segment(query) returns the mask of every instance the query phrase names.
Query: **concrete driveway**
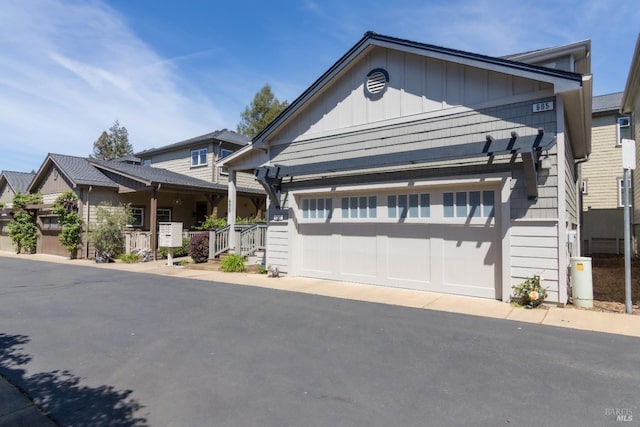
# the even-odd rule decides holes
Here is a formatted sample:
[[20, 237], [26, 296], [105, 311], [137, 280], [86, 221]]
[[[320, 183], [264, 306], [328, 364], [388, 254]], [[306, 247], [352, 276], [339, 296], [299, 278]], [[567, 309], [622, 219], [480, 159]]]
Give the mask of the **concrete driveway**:
[[251, 287], [0, 257], [0, 372], [25, 391], [61, 425], [248, 426], [335, 426], [568, 425], [618, 425], [612, 409], [629, 410], [639, 421], [640, 341], [636, 338], [438, 312]]

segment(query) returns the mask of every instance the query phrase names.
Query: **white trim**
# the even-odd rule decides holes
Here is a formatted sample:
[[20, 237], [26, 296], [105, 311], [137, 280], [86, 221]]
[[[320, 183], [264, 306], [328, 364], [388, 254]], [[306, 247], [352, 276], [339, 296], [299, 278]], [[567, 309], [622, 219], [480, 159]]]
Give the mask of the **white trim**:
[[557, 97], [557, 102], [558, 106], [556, 115], [557, 125], [556, 148], [557, 146], [557, 187], [558, 201], [557, 205], [558, 215], [558, 223], [557, 221], [558, 234], [558, 303], [565, 304], [568, 300], [568, 294], [567, 290], [568, 282], [567, 273], [569, 265], [567, 254], [567, 233], [568, 225], [566, 191], [566, 177], [565, 150], [566, 148], [564, 114], [565, 106], [563, 97]]
[[[207, 166], [208, 162], [208, 149], [206, 148], [201, 148], [197, 149], [194, 149], [190, 150], [190, 163], [191, 167], [198, 167]], [[205, 162], [203, 163], [200, 162], [201, 156], [201, 152], [204, 151], [205, 155]], [[197, 152], [198, 163], [194, 164], [193, 153]]]
[[[495, 192], [501, 196], [496, 198], [496, 217], [498, 217], [500, 230], [502, 238], [501, 253], [501, 265], [497, 266], [503, 274], [496, 274], [496, 278], [501, 276], [501, 295], [495, 295], [505, 302], [509, 302], [511, 298], [511, 225], [513, 221], [511, 219], [511, 209], [510, 205], [511, 183], [512, 178], [506, 175], [502, 180], [500, 190]], [[501, 211], [499, 217], [497, 214], [497, 205], [501, 206]]]
[[374, 184], [347, 185], [338, 187], [331, 186], [308, 189], [289, 190], [288, 193], [294, 195], [301, 195], [319, 193], [328, 193], [359, 192], [363, 190], [368, 191], [390, 189], [415, 189], [425, 187], [457, 187], [461, 185], [474, 185], [495, 184], [501, 182], [504, 178], [512, 176], [510, 172], [494, 173], [484, 174], [474, 178], [462, 177], [454, 177], [447, 179], [437, 178], [422, 180], [414, 180]]

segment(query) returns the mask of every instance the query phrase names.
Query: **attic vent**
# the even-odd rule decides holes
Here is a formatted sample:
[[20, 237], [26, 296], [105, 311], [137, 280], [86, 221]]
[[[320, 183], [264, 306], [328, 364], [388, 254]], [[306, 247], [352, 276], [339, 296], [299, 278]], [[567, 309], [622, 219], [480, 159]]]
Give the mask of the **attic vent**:
[[365, 92], [366, 96], [372, 99], [379, 99], [384, 93], [388, 87], [389, 77], [388, 73], [383, 68], [378, 68], [373, 70], [368, 73], [366, 82], [365, 87]]

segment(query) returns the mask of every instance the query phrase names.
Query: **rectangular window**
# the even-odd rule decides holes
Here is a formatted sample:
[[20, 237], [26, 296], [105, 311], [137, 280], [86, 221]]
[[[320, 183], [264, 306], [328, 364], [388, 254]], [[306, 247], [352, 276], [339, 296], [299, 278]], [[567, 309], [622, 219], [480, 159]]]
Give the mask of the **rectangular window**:
[[467, 193], [465, 192], [456, 192], [456, 217], [466, 217], [467, 215]]
[[131, 210], [132, 218], [132, 222], [130, 225], [134, 227], [143, 227], [144, 225], [144, 208], [136, 207], [132, 207]]
[[342, 213], [342, 218], [376, 218], [376, 212], [377, 198], [374, 196], [361, 196], [359, 197], [345, 197], [341, 199]]
[[156, 218], [157, 216], [157, 222], [171, 222], [172, 220], [172, 215], [171, 217], [172, 212], [171, 209], [164, 208], [161, 208], [157, 209]]
[[494, 191], [483, 191], [483, 216], [489, 218], [494, 217], [495, 213], [494, 214], [495, 195]]
[[448, 192], [443, 194], [443, 199], [444, 217], [449, 218], [453, 218], [454, 216], [454, 203], [453, 194], [452, 192]]
[[403, 219], [407, 217], [407, 195], [399, 195], [398, 198], [399, 218]]
[[622, 144], [622, 139], [631, 139], [631, 132], [630, 119], [628, 116], [624, 116], [617, 119], [617, 144], [620, 145]]
[[[232, 154], [234, 152], [233, 151], [226, 149], [222, 148], [220, 151], [220, 158], [218, 159], [222, 159]], [[225, 167], [220, 167], [220, 174], [224, 176], [228, 176], [228, 169]]]
[[392, 195], [388, 196], [388, 217], [391, 218], [396, 218], [397, 216], [397, 212], [396, 205], [397, 207], [396, 201], [396, 197], [395, 195]]
[[469, 214], [471, 217], [481, 217], [481, 208], [480, 191], [473, 191], [469, 193], [469, 207], [470, 211]]
[[207, 164], [207, 150], [208, 149], [204, 148], [203, 149], [193, 150], [191, 152], [191, 166], [193, 167], [204, 166]]
[[306, 199], [302, 200], [302, 219], [322, 219], [331, 218], [331, 214], [332, 204], [330, 199], [318, 198], [320, 199]]
[[[620, 178], [619, 180], [618, 178], [618, 188], [619, 206], [622, 207], [624, 206], [624, 179]], [[632, 203], [632, 199], [633, 195], [631, 186], [630, 185], [629, 192], [629, 204], [631, 207]]]
[[412, 218], [418, 218], [419, 214], [418, 209], [419, 195], [417, 194], [412, 194], [410, 195], [409, 196], [409, 217]]
[[368, 209], [369, 207], [368, 216], [370, 218], [376, 218], [377, 216], [377, 198], [374, 196], [370, 196], [368, 200], [369, 200], [369, 204]]
[[581, 183], [581, 193], [584, 194], [588, 194], [588, 184], [587, 180], [583, 180]]
[[430, 216], [430, 195], [428, 194], [421, 194], [420, 197], [420, 216], [423, 218], [429, 218]]

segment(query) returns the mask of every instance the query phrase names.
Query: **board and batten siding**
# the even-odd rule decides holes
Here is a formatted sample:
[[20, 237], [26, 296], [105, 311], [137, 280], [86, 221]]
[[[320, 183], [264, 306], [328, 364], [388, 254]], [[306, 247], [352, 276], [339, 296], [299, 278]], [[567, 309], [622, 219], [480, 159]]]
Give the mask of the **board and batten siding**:
[[1, 203], [9, 208], [12, 203], [15, 195], [8, 184], [9, 183], [5, 183], [1, 189], [0, 187], [0, 203]]
[[[375, 47], [363, 58], [346, 69], [308, 103], [304, 110], [295, 115], [295, 119], [281, 129], [270, 141], [271, 145], [304, 139], [327, 132], [343, 132], [351, 128], [378, 122], [402, 118], [410, 120], [411, 116], [447, 110], [456, 106], [477, 107], [488, 103], [498, 104], [507, 99], [525, 95], [543, 92], [552, 93], [551, 85], [500, 73], [379, 47]], [[383, 98], [372, 102], [363, 95], [363, 87], [367, 73], [375, 68], [384, 68], [389, 74], [389, 86]]]
[[571, 146], [570, 141], [567, 140], [565, 144], [565, 169], [564, 167], [565, 177], [566, 212], [567, 216], [566, 219], [569, 224], [578, 224], [578, 216], [579, 204], [577, 178], [575, 160]]
[[524, 221], [511, 221], [511, 284], [516, 285], [535, 275], [539, 275], [542, 279], [543, 287], [548, 288], [548, 300], [557, 302], [559, 297], [558, 292], [559, 287], [558, 246], [558, 232], [557, 223], [551, 221], [547, 222], [538, 222], [528, 220]]

